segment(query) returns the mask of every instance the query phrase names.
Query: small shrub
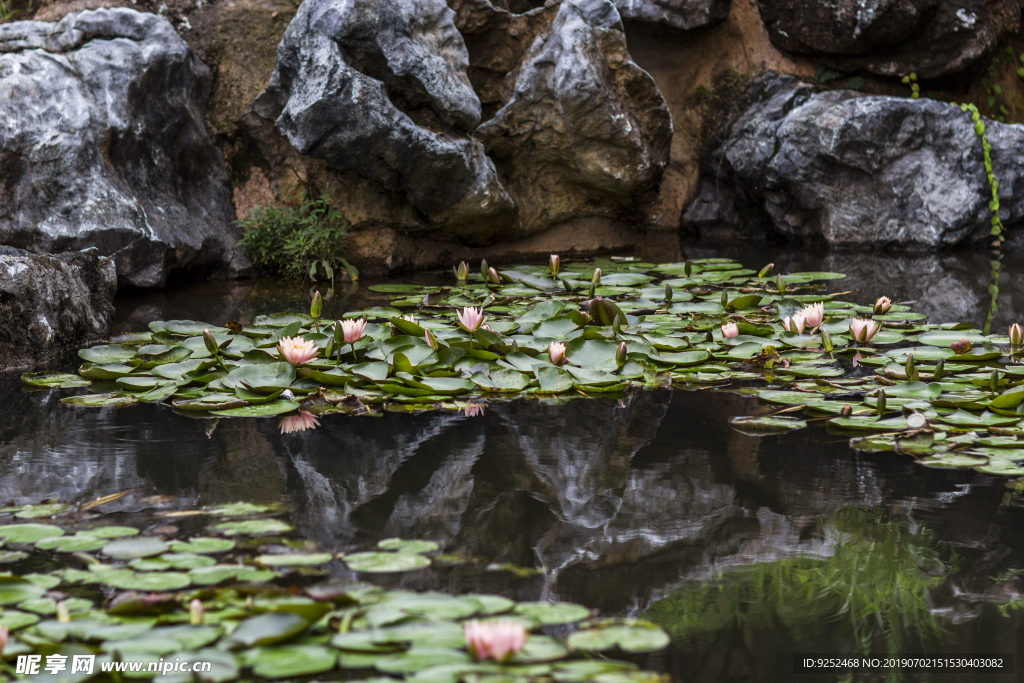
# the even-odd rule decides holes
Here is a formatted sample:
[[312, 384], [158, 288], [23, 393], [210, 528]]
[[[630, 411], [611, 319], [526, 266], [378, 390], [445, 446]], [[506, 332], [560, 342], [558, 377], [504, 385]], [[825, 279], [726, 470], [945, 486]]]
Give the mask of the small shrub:
[[337, 269], [344, 266], [353, 281], [359, 278], [356, 269], [343, 258], [344, 244], [349, 228], [342, 214], [332, 207], [328, 194], [324, 191], [317, 200], [307, 201], [297, 208], [268, 206], [257, 208], [250, 218], [237, 222], [243, 233], [241, 244], [257, 269], [266, 272], [278, 273], [290, 279], [315, 281], [322, 276], [333, 283]]

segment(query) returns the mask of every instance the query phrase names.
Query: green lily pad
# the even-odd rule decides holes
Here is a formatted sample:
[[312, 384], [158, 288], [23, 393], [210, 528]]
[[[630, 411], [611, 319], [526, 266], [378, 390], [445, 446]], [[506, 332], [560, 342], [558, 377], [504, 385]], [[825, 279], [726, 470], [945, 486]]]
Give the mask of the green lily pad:
[[353, 571], [372, 573], [384, 573], [401, 572], [421, 569], [430, 565], [431, 561], [429, 558], [417, 553], [401, 552], [362, 552], [346, 556], [343, 558], [346, 565]]
[[117, 560], [128, 560], [158, 555], [169, 550], [168, 544], [158, 538], [142, 537], [136, 537], [112, 541], [103, 546], [102, 553]]
[[338, 657], [337, 653], [327, 648], [313, 645], [291, 645], [285, 646], [260, 648], [246, 654], [247, 661], [252, 667], [254, 675], [270, 678], [281, 678], [303, 676], [329, 671], [334, 668]]
[[280, 567], [307, 566], [313, 566], [327, 563], [333, 559], [332, 553], [288, 553], [290, 554], [268, 555], [260, 555], [255, 558], [256, 563], [260, 565]]
[[586, 607], [573, 603], [524, 602], [516, 605], [514, 613], [534, 619], [541, 624], [545, 625], [566, 624], [580, 621], [588, 617], [590, 612]]
[[384, 539], [378, 543], [378, 547], [384, 550], [393, 550], [399, 552], [421, 553], [421, 554], [433, 552], [439, 550], [439, 546], [436, 542], [421, 540], [405, 540], [398, 538]]
[[296, 401], [281, 399], [257, 405], [244, 406], [219, 410], [210, 411], [211, 415], [223, 417], [265, 417], [278, 415], [294, 411], [299, 409], [299, 405]]
[[654, 652], [666, 648], [670, 642], [668, 634], [657, 626], [644, 622], [625, 624], [612, 622], [609, 626], [577, 631], [569, 636], [567, 643], [571, 649], [593, 652], [603, 652], [617, 647], [630, 653]]
[[258, 647], [273, 645], [291, 639], [306, 629], [308, 621], [295, 613], [286, 612], [270, 612], [243, 620], [225, 641], [230, 644], [246, 647]]
[[216, 554], [226, 552], [232, 550], [235, 546], [235, 541], [227, 539], [208, 537], [195, 537], [185, 541], [174, 540], [170, 542], [170, 548], [173, 552], [180, 553], [209, 554]]
[[0, 526], [0, 540], [10, 543], [20, 543], [33, 544], [43, 539], [63, 535], [63, 530], [59, 527], [51, 525], [35, 524], [29, 523], [27, 524], [16, 524]]
[[260, 520], [249, 520], [216, 524], [211, 528], [227, 536], [238, 535], [251, 535], [255, 536], [287, 533], [293, 530], [292, 526], [282, 521], [274, 519], [264, 519]]

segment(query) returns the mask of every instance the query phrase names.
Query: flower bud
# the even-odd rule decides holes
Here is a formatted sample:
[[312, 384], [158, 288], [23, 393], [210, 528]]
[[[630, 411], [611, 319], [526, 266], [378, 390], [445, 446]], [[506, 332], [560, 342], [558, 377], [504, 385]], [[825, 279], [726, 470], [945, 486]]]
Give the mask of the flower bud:
[[202, 602], [197, 598], [190, 601], [189, 612], [189, 623], [196, 626], [204, 624], [205, 609]]
[[1009, 327], [1009, 335], [1010, 343], [1015, 346], [1018, 346], [1024, 343], [1024, 331], [1020, 325], [1015, 323]]
[[958, 355], [968, 353], [972, 348], [972, 344], [967, 338], [956, 341], [950, 344], [950, 348]]
[[689, 261], [684, 262], [684, 273], [686, 277], [688, 277], [692, 275], [692, 267]]
[[465, 261], [461, 261], [457, 267], [453, 266], [453, 271], [455, 274], [458, 281], [462, 282], [468, 280], [468, 265]]
[[876, 300], [873, 309], [873, 313], [876, 315], [882, 315], [888, 312], [891, 307], [891, 301], [888, 297], [882, 296]]
[[666, 284], [665, 287], [665, 300], [669, 302], [673, 301], [674, 291], [670, 285]]
[[56, 617], [58, 622], [63, 623], [70, 623], [71, 619], [69, 609], [65, 601], [61, 601], [56, 604]]
[[615, 362], [619, 368], [623, 367], [627, 361], [627, 346], [625, 342], [621, 342], [617, 350], [615, 357]]
[[205, 328], [203, 334], [204, 344], [211, 355], [216, 356], [219, 352], [219, 346], [215, 338], [208, 328]]
[[822, 340], [822, 345], [825, 352], [831, 353], [834, 348], [833, 342], [830, 334], [827, 329], [822, 328], [820, 329]]
[[595, 268], [592, 277], [591, 282], [596, 285], [600, 283], [602, 274], [601, 268]]
[[852, 405], [844, 405], [841, 409], [840, 416], [846, 418], [852, 415]]
[[879, 415], [883, 415], [886, 411], [886, 395], [884, 389], [879, 389], [876, 394], [877, 398], [877, 408]]
[[488, 269], [488, 274], [486, 279], [496, 284], [500, 284], [500, 279], [499, 275], [497, 271], [493, 266]]
[[933, 374], [934, 381], [939, 381], [943, 378], [944, 374], [944, 360], [940, 359], [936, 364]]
[[482, 259], [480, 266], [480, 272], [483, 279], [486, 282], [488, 278], [489, 266], [486, 259]]
[[786, 290], [785, 282], [781, 274], [778, 274], [776, 280], [776, 287], [779, 294], [785, 294]]
[[555, 254], [550, 254], [549, 265], [553, 278], [557, 276], [560, 271], [560, 257]]
[[424, 332], [425, 339], [428, 344], [435, 352], [438, 348], [438, 344], [437, 340], [435, 336], [429, 329], [425, 329]]
[[774, 268], [774, 263], [769, 263], [760, 270], [757, 277], [762, 278], [767, 277]]
[[318, 320], [321, 316], [323, 305], [323, 301], [319, 291], [316, 291], [313, 297], [310, 307], [310, 315], [314, 320]]

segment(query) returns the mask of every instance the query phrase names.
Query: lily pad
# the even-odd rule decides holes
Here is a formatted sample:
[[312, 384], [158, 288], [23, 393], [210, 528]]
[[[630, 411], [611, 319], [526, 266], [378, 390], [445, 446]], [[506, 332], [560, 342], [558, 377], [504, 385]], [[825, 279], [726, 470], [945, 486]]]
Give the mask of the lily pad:
[[353, 571], [372, 573], [388, 573], [409, 571], [423, 568], [429, 566], [431, 562], [430, 558], [417, 553], [403, 552], [363, 552], [344, 556], [344, 563]]

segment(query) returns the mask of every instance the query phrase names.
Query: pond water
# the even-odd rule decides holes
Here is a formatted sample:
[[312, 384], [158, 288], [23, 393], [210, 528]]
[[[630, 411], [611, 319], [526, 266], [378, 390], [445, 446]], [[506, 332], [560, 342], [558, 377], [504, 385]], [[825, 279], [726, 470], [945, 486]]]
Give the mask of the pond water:
[[[235, 501], [288, 504], [298, 534], [329, 550], [365, 549], [388, 537], [437, 540], [447, 554], [474, 560], [383, 579], [387, 587], [499, 593], [518, 600], [558, 599], [578, 602], [608, 615], [645, 616], [663, 625], [675, 638], [671, 649], [640, 662], [684, 681], [1024, 681], [1024, 661], [1012, 675], [984, 671], [793, 673], [793, 652], [1019, 653], [1024, 640], [1017, 606], [1024, 606], [1018, 575], [1024, 571], [1024, 504], [1003, 479], [974, 472], [926, 469], [901, 454], [867, 455], [851, 451], [848, 439], [817, 426], [783, 435], [748, 436], [729, 428], [729, 416], [751, 414], [758, 399], [707, 390], [637, 391], [623, 398], [560, 402], [531, 399], [490, 405], [483, 416], [443, 413], [367, 417], [327, 416], [317, 430], [281, 435], [275, 418], [222, 420], [215, 427], [154, 404], [88, 411], [60, 403], [57, 392], [23, 390], [17, 375], [0, 375], [6, 399], [0, 407], [0, 499], [23, 503], [88, 500], [129, 489], [132, 493], [102, 509], [153, 525], [163, 524], [153, 513]], [[981, 327], [991, 306], [992, 269], [986, 253], [907, 256], [774, 251], [760, 247], [744, 253], [689, 249], [690, 257], [730, 256], [755, 269], [772, 260], [780, 271], [833, 270], [849, 274], [834, 284], [862, 304], [886, 294], [930, 315], [933, 322], [968, 321]], [[131, 292], [118, 299], [114, 333], [144, 330], [152, 319], [246, 320], [258, 313], [303, 308], [307, 293], [277, 282], [205, 283], [161, 292]], [[1024, 318], [1021, 264], [1007, 257], [999, 272], [993, 330]], [[326, 302], [324, 317], [386, 301], [362, 287]], [[425, 274], [410, 281], [447, 283], [451, 275]]]

